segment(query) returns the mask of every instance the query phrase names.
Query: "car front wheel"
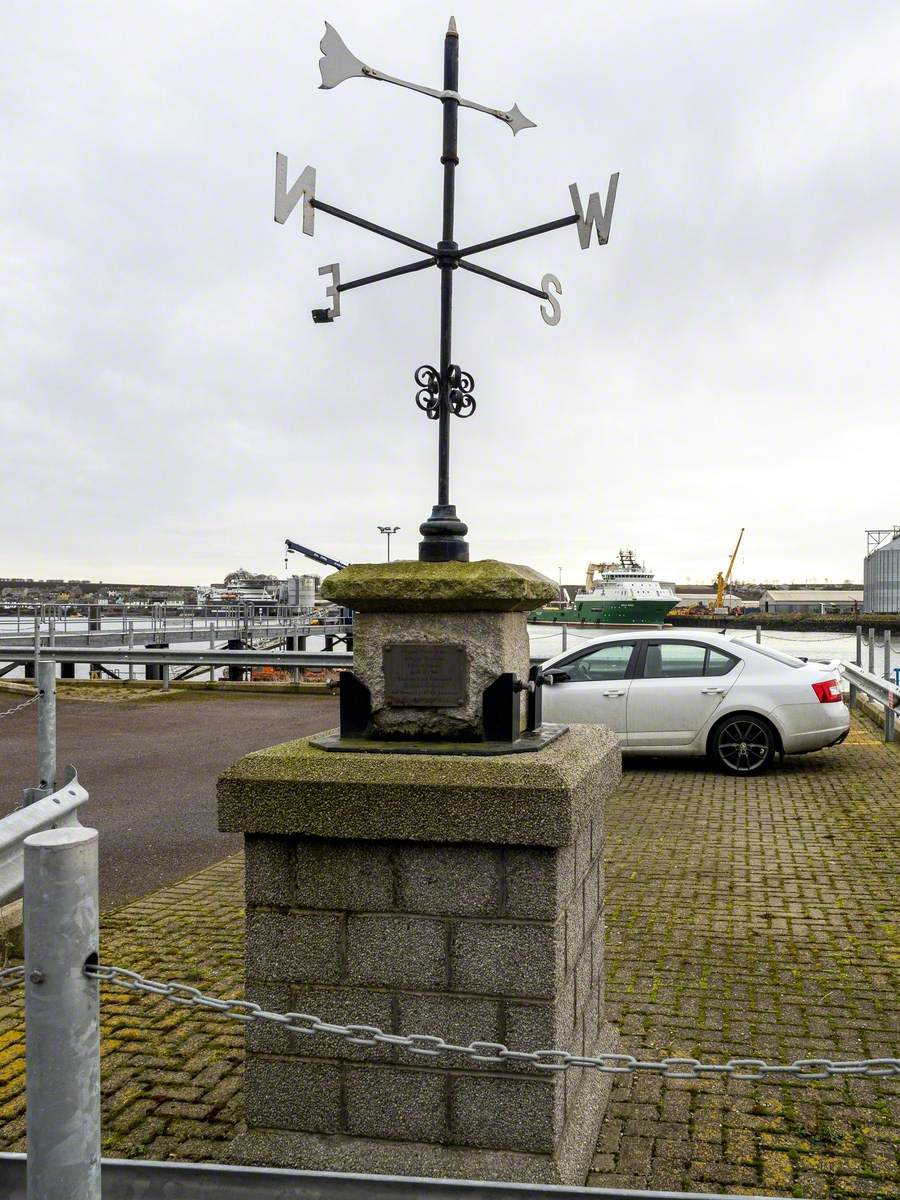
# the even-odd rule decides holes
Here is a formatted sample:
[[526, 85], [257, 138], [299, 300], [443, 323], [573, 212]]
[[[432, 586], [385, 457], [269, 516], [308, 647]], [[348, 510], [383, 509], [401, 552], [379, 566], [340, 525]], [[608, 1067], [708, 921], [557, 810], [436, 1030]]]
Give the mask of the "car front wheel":
[[749, 714], [737, 714], [723, 721], [715, 731], [710, 748], [711, 755], [725, 772], [737, 775], [758, 775], [767, 770], [775, 757], [776, 743], [774, 733], [766, 721]]

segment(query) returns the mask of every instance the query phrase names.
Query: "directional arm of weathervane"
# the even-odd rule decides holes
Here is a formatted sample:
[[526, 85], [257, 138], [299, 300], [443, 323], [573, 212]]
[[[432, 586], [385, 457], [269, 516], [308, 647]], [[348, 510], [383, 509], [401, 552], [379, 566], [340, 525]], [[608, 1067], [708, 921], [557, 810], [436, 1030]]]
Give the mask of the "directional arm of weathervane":
[[548, 292], [531, 286], [461, 259], [458, 264], [459, 268], [475, 273], [529, 294], [543, 300], [550, 300]]
[[425, 269], [436, 264], [436, 258], [430, 257], [406, 265], [397, 267], [364, 277], [342, 283], [338, 287], [338, 291], [343, 292], [396, 276]]
[[353, 214], [330, 205], [316, 198], [311, 198], [308, 203], [314, 208], [334, 216], [384, 237], [418, 250], [429, 256], [437, 256], [438, 252], [436, 248], [366, 220]]
[[576, 223], [579, 219], [578, 214], [574, 213], [568, 216], [530, 228], [480, 243], [461, 248], [458, 252], [460, 259], [466, 256], [478, 253], [500, 246], [542, 234]]

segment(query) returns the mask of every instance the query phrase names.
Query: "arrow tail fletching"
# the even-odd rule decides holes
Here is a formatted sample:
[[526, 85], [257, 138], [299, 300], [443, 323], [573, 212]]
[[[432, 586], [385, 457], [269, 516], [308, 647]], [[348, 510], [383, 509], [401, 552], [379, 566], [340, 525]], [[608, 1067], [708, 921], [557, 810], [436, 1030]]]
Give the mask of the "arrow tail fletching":
[[320, 43], [320, 47], [323, 57], [318, 61], [322, 80], [320, 89], [331, 89], [349, 78], [365, 76], [365, 64], [350, 52], [338, 33], [329, 23], [325, 21], [326, 31]]

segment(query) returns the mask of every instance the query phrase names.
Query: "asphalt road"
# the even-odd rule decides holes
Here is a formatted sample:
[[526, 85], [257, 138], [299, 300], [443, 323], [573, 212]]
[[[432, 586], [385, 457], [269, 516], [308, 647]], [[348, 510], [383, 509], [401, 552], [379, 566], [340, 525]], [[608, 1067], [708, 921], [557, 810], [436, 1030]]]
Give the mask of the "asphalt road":
[[[145, 702], [109, 703], [59, 700], [57, 713], [58, 765], [74, 763], [91, 799], [79, 810], [81, 823], [99, 829], [101, 908], [116, 906], [178, 880], [240, 849], [241, 836], [217, 832], [215, 786], [217, 775], [246, 752], [324, 730], [338, 724], [338, 701], [331, 697], [216, 694], [176, 693], [170, 699]], [[0, 816], [20, 805], [22, 788], [36, 783], [36, 718], [34, 706], [0, 721]], [[21, 697], [0, 691], [0, 711], [14, 705]]]

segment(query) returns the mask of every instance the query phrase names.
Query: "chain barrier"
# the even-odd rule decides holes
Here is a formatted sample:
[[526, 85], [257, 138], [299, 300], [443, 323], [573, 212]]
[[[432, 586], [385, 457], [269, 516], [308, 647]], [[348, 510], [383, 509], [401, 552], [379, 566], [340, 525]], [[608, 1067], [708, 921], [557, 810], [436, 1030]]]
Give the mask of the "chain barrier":
[[86, 975], [124, 989], [159, 996], [179, 1005], [209, 1010], [245, 1023], [256, 1021], [278, 1025], [299, 1036], [323, 1035], [345, 1039], [348, 1044], [365, 1047], [390, 1045], [424, 1057], [435, 1058], [445, 1054], [463, 1056], [472, 1062], [490, 1064], [523, 1063], [545, 1072], [563, 1071], [571, 1067], [587, 1067], [611, 1074], [650, 1073], [676, 1079], [694, 1079], [709, 1075], [723, 1075], [739, 1080], [765, 1081], [770, 1077], [790, 1076], [800, 1080], [819, 1080], [839, 1076], [900, 1076], [900, 1058], [883, 1058], [837, 1062], [822, 1058], [799, 1059], [789, 1064], [771, 1064], [756, 1058], [733, 1058], [722, 1064], [703, 1063], [693, 1057], [670, 1057], [657, 1061], [641, 1061], [628, 1054], [604, 1053], [589, 1058], [553, 1048], [529, 1052], [509, 1050], [504, 1044], [476, 1041], [464, 1046], [448, 1042], [441, 1037], [425, 1034], [395, 1035], [384, 1032], [380, 1027], [360, 1024], [342, 1025], [325, 1022], [312, 1014], [269, 1012], [253, 1001], [210, 997], [191, 985], [153, 980], [131, 970], [103, 964], [86, 965]]
[[0, 719], [10, 716], [25, 709], [39, 700], [41, 693], [39, 689], [34, 695], [30, 697], [22, 703], [0, 712]]

